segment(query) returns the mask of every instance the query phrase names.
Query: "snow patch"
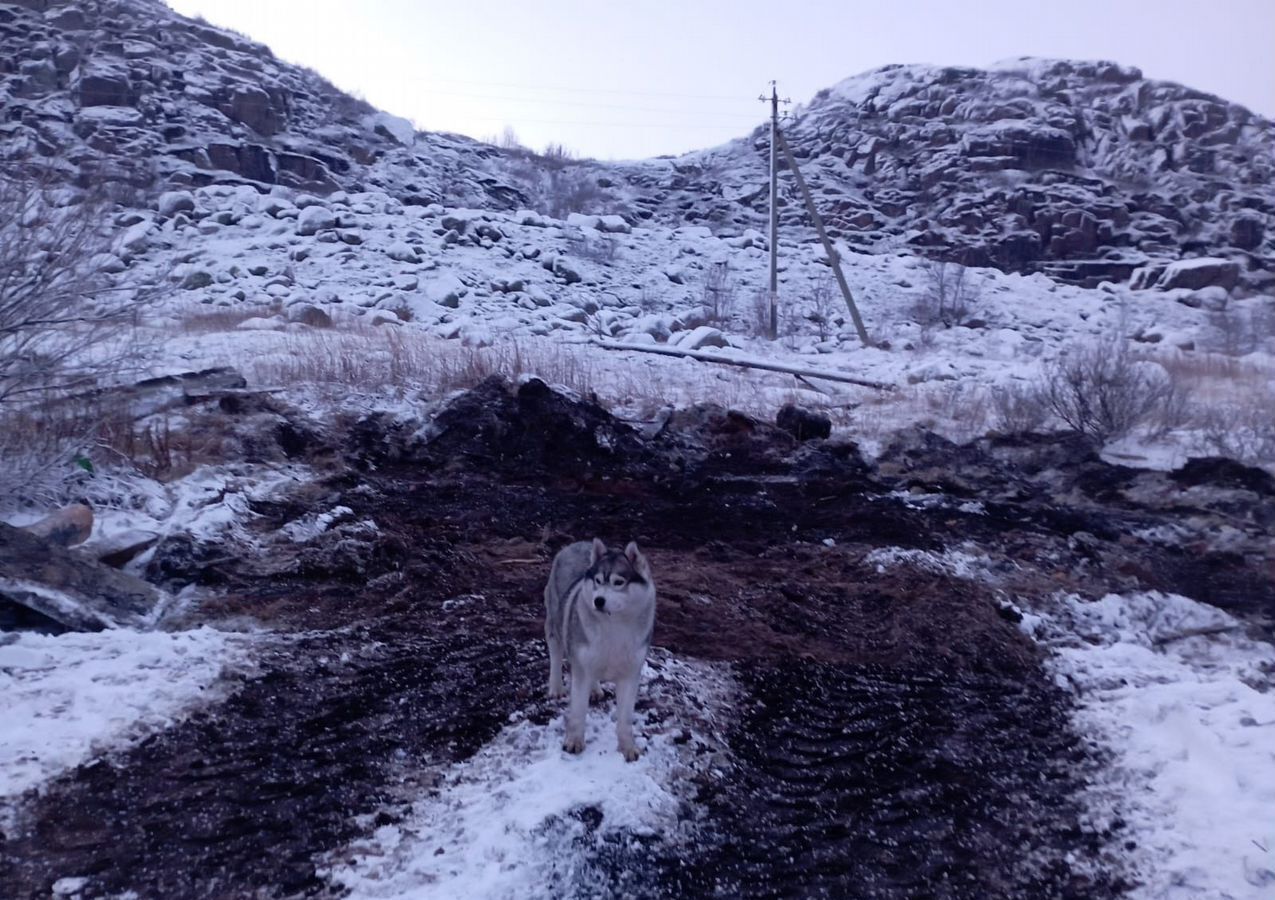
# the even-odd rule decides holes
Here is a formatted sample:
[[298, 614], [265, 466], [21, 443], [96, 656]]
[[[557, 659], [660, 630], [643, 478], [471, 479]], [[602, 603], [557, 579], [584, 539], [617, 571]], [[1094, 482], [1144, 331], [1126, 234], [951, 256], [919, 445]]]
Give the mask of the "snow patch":
[[1023, 629], [1053, 649], [1050, 665], [1058, 681], [1076, 692], [1075, 728], [1109, 752], [1113, 764], [1090, 790], [1091, 814], [1101, 823], [1123, 818], [1136, 845], [1131, 861], [1140, 884], [1133, 896], [1152, 898], [1263, 898], [1275, 893], [1275, 692], [1271, 691], [1275, 648], [1244, 636], [1242, 623], [1223, 611], [1175, 594], [1148, 593], [1108, 595], [1093, 603], [1071, 594], [1060, 596], [1038, 614], [1024, 617]]
[[[404, 822], [375, 829], [364, 841], [335, 855], [342, 863], [327, 874], [355, 898], [521, 898], [562, 896], [565, 879], [587, 879], [586, 843], [616, 833], [672, 837], [693, 777], [710, 767], [717, 753], [704, 752], [705, 744], [720, 747], [717, 716], [735, 690], [725, 670], [705, 663], [682, 661], [653, 650], [641, 691], [651, 707], [636, 716], [641, 758], [626, 764], [616, 749], [611, 701], [589, 710], [584, 753], [574, 757], [561, 749], [563, 726], [561, 714], [544, 726], [518, 716], [475, 756], [444, 771], [437, 791], [418, 801]], [[581, 813], [599, 821], [596, 830], [586, 830]]]
[[55, 636], [27, 633], [0, 633], [0, 759], [0, 804], [109, 748], [121, 746], [174, 723], [191, 705], [202, 698], [225, 671], [247, 659], [251, 638], [203, 627], [190, 631], [170, 633], [115, 629], [92, 633], [71, 633]]
[[987, 578], [990, 561], [986, 556], [949, 549], [938, 552], [891, 546], [875, 549], [864, 558], [864, 563], [875, 568], [878, 574], [901, 565], [908, 565], [922, 570], [969, 580], [979, 580]]

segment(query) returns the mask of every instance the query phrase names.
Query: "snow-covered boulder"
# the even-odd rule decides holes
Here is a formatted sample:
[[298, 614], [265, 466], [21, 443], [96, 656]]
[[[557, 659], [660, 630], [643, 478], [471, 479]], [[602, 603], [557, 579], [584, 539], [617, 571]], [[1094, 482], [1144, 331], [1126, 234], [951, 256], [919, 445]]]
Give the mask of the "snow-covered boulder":
[[606, 215], [598, 217], [598, 224], [595, 227], [599, 230], [608, 233], [630, 233], [632, 229], [628, 222], [622, 217], [618, 215]]
[[566, 221], [568, 225], [583, 229], [598, 230], [600, 227], [602, 217], [595, 215], [591, 215], [576, 213], [570, 213], [567, 217]]
[[386, 137], [406, 147], [410, 147], [415, 143], [416, 128], [412, 121], [383, 112], [379, 112], [365, 117], [364, 123], [368, 130], [383, 137]]
[[1235, 286], [1240, 274], [1240, 268], [1238, 263], [1228, 259], [1203, 257], [1172, 262], [1166, 266], [1157, 283], [1157, 287], [1163, 290], [1182, 288], [1195, 290], [1216, 286], [1228, 291]]
[[448, 273], [440, 275], [425, 282], [421, 289], [426, 298], [441, 306], [458, 309], [460, 300], [469, 293], [468, 287], [456, 275]]
[[193, 212], [195, 208], [195, 198], [189, 191], [171, 191], [160, 194], [157, 204], [157, 209], [160, 215], [166, 218], [172, 217], [180, 212]]
[[416, 264], [421, 262], [421, 258], [413, 248], [405, 242], [400, 241], [392, 244], [387, 248], [386, 252], [389, 257], [394, 260], [407, 263]]
[[731, 346], [725, 335], [718, 329], [711, 326], [703, 325], [675, 337], [673, 341], [679, 349], [692, 350], [697, 350], [709, 347], [727, 347]]
[[305, 207], [297, 218], [296, 227], [296, 234], [303, 236], [314, 235], [323, 230], [334, 228], [338, 220], [337, 215], [323, 205], [311, 205]]

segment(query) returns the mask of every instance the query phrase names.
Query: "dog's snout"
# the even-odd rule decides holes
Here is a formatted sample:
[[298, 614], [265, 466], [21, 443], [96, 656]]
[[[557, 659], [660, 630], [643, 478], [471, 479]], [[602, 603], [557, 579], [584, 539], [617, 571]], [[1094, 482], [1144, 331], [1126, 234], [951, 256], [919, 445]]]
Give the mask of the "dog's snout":
[[604, 609], [605, 603], [605, 597], [601, 596], [595, 596], [594, 602], [596, 609], [600, 610]]

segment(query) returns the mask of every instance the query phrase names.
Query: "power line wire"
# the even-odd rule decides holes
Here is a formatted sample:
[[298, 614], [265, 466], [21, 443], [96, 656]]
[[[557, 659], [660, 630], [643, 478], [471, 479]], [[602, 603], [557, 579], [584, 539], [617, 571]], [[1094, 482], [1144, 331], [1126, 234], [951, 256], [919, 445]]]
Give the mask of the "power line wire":
[[656, 96], [689, 99], [722, 100], [741, 100], [740, 95], [709, 95], [668, 92], [638, 91], [618, 89], [584, 88], [564, 86], [537, 85], [520, 83], [473, 81], [425, 76], [413, 76], [408, 80], [425, 81], [476, 86], [517, 88], [528, 90], [632, 95], [637, 96]]
[[648, 107], [563, 100], [486, 94], [476, 94], [446, 91], [426, 88], [422, 89], [422, 93], [469, 98], [506, 101], [520, 103], [532, 103], [553, 106], [566, 106], [600, 108], [633, 111], [655, 112], [677, 114], [734, 118], [745, 118], [756, 121], [757, 116], [743, 113], [724, 113], [687, 109], [676, 109], [665, 107]]

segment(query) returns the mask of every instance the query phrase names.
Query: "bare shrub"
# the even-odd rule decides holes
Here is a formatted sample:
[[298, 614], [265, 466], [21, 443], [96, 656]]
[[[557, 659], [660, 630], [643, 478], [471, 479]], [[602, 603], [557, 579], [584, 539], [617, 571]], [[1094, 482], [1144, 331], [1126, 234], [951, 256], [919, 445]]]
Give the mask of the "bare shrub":
[[810, 309], [805, 318], [814, 325], [818, 338], [822, 343], [832, 335], [838, 308], [837, 300], [840, 295], [831, 275], [823, 274], [815, 284], [810, 293]]
[[[537, 153], [521, 146], [508, 147], [510, 172], [524, 189], [530, 206], [537, 211], [555, 218], [564, 218], [571, 213], [601, 213], [607, 211], [608, 198], [599, 185], [592, 164], [587, 160], [579, 160], [570, 149], [559, 143], [549, 143], [543, 153]], [[493, 142], [504, 146], [500, 138], [492, 138]]]
[[1224, 309], [1211, 312], [1208, 317], [1213, 330], [1213, 346], [1217, 351], [1232, 356], [1241, 356], [1253, 352], [1257, 347], [1257, 340], [1244, 312], [1230, 305]]
[[736, 301], [736, 286], [727, 261], [712, 263], [706, 272], [702, 287], [701, 307], [706, 322], [720, 326], [728, 325], [733, 319]]
[[586, 170], [576, 167], [554, 167], [548, 171], [542, 199], [543, 210], [550, 216], [556, 218], [564, 218], [571, 213], [586, 213], [598, 210], [604, 199], [595, 179]]
[[1050, 408], [1039, 385], [1026, 383], [1010, 383], [993, 386], [990, 391], [990, 402], [996, 428], [1000, 431], [1013, 434], [1037, 432], [1050, 417]]
[[1132, 359], [1123, 343], [1108, 339], [1055, 360], [1046, 369], [1040, 389], [1047, 407], [1071, 429], [1103, 442], [1124, 436], [1134, 428], [1163, 414], [1173, 399], [1175, 387], [1162, 368]]
[[515, 130], [510, 126], [506, 125], [499, 137], [490, 142], [506, 150], [518, 150], [525, 149], [519, 140]]
[[1275, 385], [1269, 383], [1248, 394], [1238, 402], [1202, 405], [1195, 410], [1195, 418], [1205, 443], [1211, 452], [1251, 464], [1269, 464], [1275, 461], [1275, 415], [1271, 414], [1275, 406]]
[[931, 417], [926, 426], [932, 429], [938, 428], [940, 420], [951, 439], [961, 442], [970, 440], [986, 431], [985, 425], [988, 417], [988, 397], [982, 386], [962, 381], [947, 381], [920, 393], [926, 408], [937, 420]]
[[101, 268], [110, 240], [102, 225], [108, 212], [100, 201], [9, 172], [0, 172], [0, 406], [24, 402], [41, 396], [92, 386], [119, 361], [120, 340], [137, 322], [138, 302], [134, 291], [113, 289]]
[[912, 312], [914, 319], [922, 326], [940, 325], [951, 327], [962, 324], [969, 318], [981, 295], [981, 285], [970, 276], [966, 267], [960, 263], [935, 260], [924, 260], [922, 264], [923, 276], [923, 291], [916, 299]]
[[546, 146], [542, 156], [543, 159], [551, 163], [564, 164], [576, 159], [576, 154], [560, 142], [550, 142]]
[[754, 335], [760, 337], [775, 337], [771, 333], [770, 310], [770, 293], [768, 288], [759, 288], [750, 295], [749, 312], [751, 330]]
[[[84, 193], [56, 185], [51, 176], [8, 168], [0, 169], [0, 416], [1, 496], [25, 492], [36, 473], [63, 472], [90, 439], [98, 418], [92, 410], [64, 416], [52, 411], [71, 394], [90, 390], [126, 376], [139, 352], [135, 328], [140, 309], [151, 297], [144, 291], [113, 287], [102, 267], [110, 247], [110, 203], [105, 193]], [[43, 415], [51, 418], [49, 427], [33, 428]]]
[[655, 312], [660, 309], [663, 305], [660, 300], [657, 292], [649, 285], [644, 285], [641, 286], [638, 296], [637, 305], [639, 309], [648, 314]]

